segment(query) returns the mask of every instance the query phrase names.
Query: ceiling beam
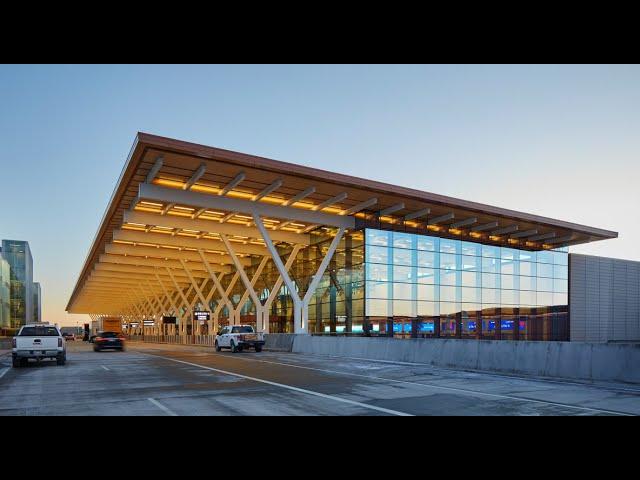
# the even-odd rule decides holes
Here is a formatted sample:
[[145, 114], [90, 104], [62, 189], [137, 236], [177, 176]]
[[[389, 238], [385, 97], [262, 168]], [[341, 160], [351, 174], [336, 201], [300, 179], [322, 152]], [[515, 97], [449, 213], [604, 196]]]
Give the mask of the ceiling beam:
[[[167, 234], [139, 231], [123, 229], [113, 231], [113, 241], [125, 241], [137, 243], [143, 243], [151, 245], [163, 245], [192, 248], [207, 250], [214, 250], [220, 252], [226, 252], [222, 241], [218, 240], [181, 235], [172, 236]], [[231, 239], [234, 243], [234, 248], [237, 253], [257, 255], [263, 256], [268, 254], [268, 249], [264, 246], [247, 243], [239, 243]]]
[[[105, 246], [105, 253], [117, 255], [127, 255], [141, 257], [158, 257], [168, 259], [180, 260], [180, 259], [199, 262], [200, 258], [197, 252], [185, 250], [179, 250], [168, 248], [164, 248], [141, 246], [137, 246], [121, 244], [110, 244]], [[219, 254], [205, 253], [206, 257], [209, 262], [215, 264], [221, 264], [219, 263], [229, 264], [231, 260], [227, 254]], [[243, 265], [250, 266], [252, 263], [250, 258], [240, 258], [239, 260]]]
[[357, 213], [374, 205], [378, 203], [378, 198], [371, 198], [367, 200], [357, 204], [341, 212], [340, 215], [351, 215]]
[[488, 230], [499, 226], [499, 222], [496, 221], [484, 224], [475, 226], [470, 229], [473, 232], [479, 232]]
[[430, 214], [431, 210], [430, 208], [426, 208], [410, 213], [406, 215], [405, 214], [404, 220], [407, 221], [417, 219], [425, 216], [429, 214]]
[[[319, 204], [314, 206], [312, 209], [312, 211], [318, 212], [326, 208], [342, 201], [347, 198], [348, 194], [346, 192], [342, 192], [342, 193], [330, 198]], [[321, 222], [314, 222], [317, 223], [323, 223]], [[354, 228], [352, 227], [346, 227], [349, 228]]]
[[491, 235], [499, 235], [506, 234], [518, 231], [519, 227], [516, 225], [511, 225], [493, 231], [492, 230]]
[[163, 165], [163, 160], [164, 160], [162, 155], [161, 155], [159, 156], [158, 156], [154, 164], [147, 175], [146, 179], [146, 183], [151, 183], [155, 178], [161, 169]]
[[[131, 212], [125, 211], [123, 219], [125, 223], [160, 226], [172, 228], [181, 228], [212, 233], [223, 233], [229, 235], [243, 235], [252, 238], [262, 239], [262, 238], [257, 228], [233, 224], [222, 224], [217, 221], [205, 220], [192, 220], [189, 218], [172, 215], [162, 216], [146, 212]], [[297, 243], [306, 245], [310, 244], [310, 236], [292, 232], [280, 231], [272, 231], [271, 236], [274, 241], [285, 242], [295, 244]]]
[[315, 193], [316, 189], [314, 186], [309, 186], [311, 187], [308, 187], [304, 190], [288, 200], [282, 203], [282, 206], [291, 206], [294, 204]]
[[277, 218], [300, 221], [306, 223], [316, 223], [336, 227], [353, 228], [355, 223], [353, 218], [292, 207], [286, 207], [260, 202], [256, 202], [189, 191], [184, 191], [160, 186], [141, 183], [139, 187], [139, 199], [166, 203], [170, 202], [202, 208], [210, 208], [224, 210], [230, 212], [240, 212], [250, 215], [256, 214], [262, 217]]
[[554, 232], [549, 232], [549, 233], [533, 236], [527, 239], [529, 241], [537, 241], [548, 240], [556, 237], [556, 233]]
[[475, 224], [479, 220], [475, 217], [471, 217], [451, 224], [450, 227], [453, 228], [458, 228]]
[[537, 234], [538, 230], [533, 229], [531, 230], [523, 231], [518, 233], [512, 234], [510, 237], [513, 239], [522, 238], [532, 236]]
[[205, 174], [206, 170], [206, 164], [203, 162], [200, 166], [192, 176], [183, 186], [183, 190], [190, 190], [193, 185]]
[[427, 221], [427, 225], [436, 225], [446, 221], [451, 220], [455, 218], [455, 214], [452, 212], [436, 217], [435, 217]]
[[[180, 269], [183, 267], [178, 260], [170, 260], [148, 259], [143, 257], [125, 256], [121, 255], [101, 254], [98, 260], [102, 263], [109, 263], [125, 265], [135, 265], [145, 267], [166, 267], [176, 269]], [[226, 265], [212, 265], [215, 271], [227, 273], [231, 271], [231, 267]], [[189, 262], [190, 269], [202, 271], [205, 267], [201, 265], [194, 262]]]
[[244, 172], [241, 172], [235, 176], [218, 194], [220, 196], [224, 196], [232, 190], [244, 180], [246, 176]]
[[274, 191], [281, 187], [283, 183], [283, 179], [277, 179], [257, 194], [253, 196], [251, 200], [255, 202], [267, 196]]
[[400, 203], [395, 204], [388, 207], [378, 212], [380, 216], [384, 216], [389, 215], [405, 208], [405, 206], [404, 202], [400, 202]]

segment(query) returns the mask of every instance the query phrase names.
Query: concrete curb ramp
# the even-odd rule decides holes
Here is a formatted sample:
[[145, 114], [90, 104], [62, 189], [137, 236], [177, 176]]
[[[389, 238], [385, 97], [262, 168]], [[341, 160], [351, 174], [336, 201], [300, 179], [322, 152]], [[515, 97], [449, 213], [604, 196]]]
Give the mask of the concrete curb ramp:
[[380, 360], [428, 364], [434, 366], [516, 374], [597, 381], [611, 381], [633, 383], [640, 383], [640, 344], [604, 344], [568, 342], [485, 341], [454, 339], [405, 339], [349, 337], [329, 337], [283, 334], [271, 334], [266, 336], [266, 349], [306, 354], [352, 357]]

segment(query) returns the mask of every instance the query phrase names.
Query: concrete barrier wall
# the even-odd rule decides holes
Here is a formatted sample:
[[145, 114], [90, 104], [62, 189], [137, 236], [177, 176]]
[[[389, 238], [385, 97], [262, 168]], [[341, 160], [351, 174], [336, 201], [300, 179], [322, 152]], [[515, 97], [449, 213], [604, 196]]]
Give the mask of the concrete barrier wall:
[[0, 350], [7, 350], [12, 348], [12, 338], [0, 338]]
[[265, 344], [264, 349], [271, 351], [278, 351], [291, 352], [293, 348], [293, 343], [295, 334], [265, 334]]
[[349, 337], [329, 337], [294, 335], [291, 352], [370, 359], [428, 364], [435, 366], [517, 374], [588, 380], [640, 383], [640, 345], [624, 344], [598, 344], [574, 342], [483, 341], [455, 339], [405, 339]]

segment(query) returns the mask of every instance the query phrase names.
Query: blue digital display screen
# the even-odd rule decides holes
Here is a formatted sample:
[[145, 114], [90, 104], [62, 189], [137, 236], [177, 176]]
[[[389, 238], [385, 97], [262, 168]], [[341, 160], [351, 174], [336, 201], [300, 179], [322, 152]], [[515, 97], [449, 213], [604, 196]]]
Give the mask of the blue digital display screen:
[[435, 329], [434, 323], [432, 322], [421, 322], [423, 323], [419, 323], [419, 330], [420, 332], [433, 333]]

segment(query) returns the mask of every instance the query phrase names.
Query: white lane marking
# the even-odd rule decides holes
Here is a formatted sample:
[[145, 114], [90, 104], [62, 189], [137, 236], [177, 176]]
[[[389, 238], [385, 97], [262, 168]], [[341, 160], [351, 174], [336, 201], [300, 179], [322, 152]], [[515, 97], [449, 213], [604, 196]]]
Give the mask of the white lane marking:
[[102, 368], [107, 371], [110, 371], [110, 369], [103, 365], [101, 365]]
[[172, 416], [178, 416], [177, 414], [156, 400], [152, 398], [148, 398], [148, 402], [149, 401], [156, 406], [166, 413], [167, 415]]
[[0, 372], [0, 378], [1, 378], [10, 370], [9, 368], [5, 368], [4, 370]]
[[412, 414], [384, 408], [372, 405], [322, 393], [266, 380], [248, 376], [237, 373], [214, 368], [158, 355], [148, 354], [148, 355], [183, 364], [189, 365], [223, 374], [237, 377], [256, 382], [278, 387], [293, 391], [336, 401], [369, 409], [392, 415], [401, 416], [413, 416]]
[[383, 377], [331, 370], [297, 365], [281, 362], [276, 362], [264, 360], [260, 360], [217, 354], [211, 354], [239, 360], [272, 364], [316, 371], [327, 373], [342, 375], [359, 377], [396, 383], [407, 384], [429, 388], [433, 388], [460, 392], [468, 394], [523, 401], [564, 407], [601, 413], [606, 413], [624, 416], [636, 416], [632, 414], [603, 409], [592, 408], [561, 403], [533, 399], [525, 397], [521, 397], [509, 395], [487, 393], [474, 390], [441, 386], [428, 383], [414, 382]]

